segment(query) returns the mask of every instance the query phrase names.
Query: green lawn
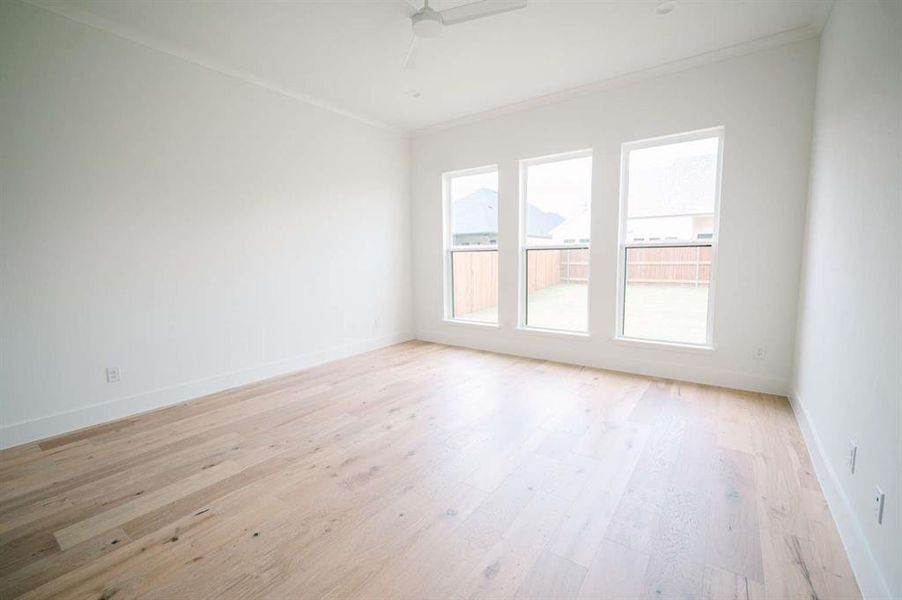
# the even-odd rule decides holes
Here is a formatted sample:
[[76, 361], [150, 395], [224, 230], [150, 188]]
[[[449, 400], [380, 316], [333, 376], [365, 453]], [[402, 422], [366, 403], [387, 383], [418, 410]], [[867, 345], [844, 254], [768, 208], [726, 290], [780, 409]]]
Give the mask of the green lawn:
[[[624, 317], [624, 335], [628, 337], [690, 343], [706, 343], [708, 288], [661, 284], [631, 284], [626, 289], [626, 309]], [[569, 331], [587, 331], [587, 286], [574, 284], [562, 284], [541, 289], [529, 294], [527, 302], [528, 326]], [[484, 310], [456, 317], [463, 320], [493, 323], [497, 322], [497, 306]]]
[[588, 286], [576, 284], [561, 284], [540, 289], [528, 294], [527, 301], [527, 326], [566, 331], [584, 332], [588, 330], [587, 316], [588, 296]]
[[624, 332], [625, 337], [702, 344], [706, 342], [708, 287], [695, 287], [666, 284], [633, 284], [627, 286], [624, 319]]

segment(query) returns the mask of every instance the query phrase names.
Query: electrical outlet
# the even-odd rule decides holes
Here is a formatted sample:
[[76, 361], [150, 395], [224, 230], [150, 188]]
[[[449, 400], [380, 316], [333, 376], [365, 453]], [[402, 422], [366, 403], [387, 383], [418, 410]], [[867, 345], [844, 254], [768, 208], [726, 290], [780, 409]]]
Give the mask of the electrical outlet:
[[764, 360], [766, 356], [766, 348], [762, 346], [759, 346], [754, 349], [753, 358], [757, 360]]
[[885, 496], [883, 492], [879, 486], [877, 486], [875, 491], [874, 506], [874, 513], [877, 524], [882, 524]]
[[106, 379], [107, 383], [119, 383], [121, 379], [121, 375], [119, 367], [106, 367]]
[[857, 454], [857, 445], [853, 440], [849, 440], [849, 453], [848, 460], [849, 470], [851, 474], [855, 473]]

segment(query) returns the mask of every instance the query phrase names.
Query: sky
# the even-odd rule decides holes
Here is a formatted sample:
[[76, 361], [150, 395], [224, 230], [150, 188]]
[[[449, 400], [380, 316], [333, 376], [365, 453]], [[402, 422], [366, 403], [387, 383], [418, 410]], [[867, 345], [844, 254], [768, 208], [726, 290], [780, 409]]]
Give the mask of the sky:
[[703, 139], [656, 146], [630, 151], [630, 165], [640, 168], [668, 168], [678, 159], [704, 155], [716, 155], [719, 138], [713, 137]]
[[[582, 213], [589, 204], [591, 193], [591, 181], [592, 157], [580, 157], [580, 158], [558, 161], [529, 166], [527, 170], [527, 201], [544, 212], [559, 214], [566, 220]], [[498, 172], [489, 172], [480, 174], [459, 176], [452, 179], [450, 192], [452, 201], [461, 200], [478, 189], [485, 188], [497, 191]]]
[[495, 171], [479, 174], [458, 176], [451, 179], [451, 188], [450, 192], [452, 201], [457, 201], [462, 199], [469, 195], [473, 192], [482, 188], [490, 189], [497, 193], [498, 187], [498, 173]]
[[[632, 150], [629, 157], [629, 217], [673, 214], [693, 214], [714, 212], [714, 203], [717, 153], [719, 140], [715, 137]], [[565, 220], [574, 218], [585, 212], [590, 203], [591, 193], [592, 157], [586, 156], [572, 159], [528, 165], [526, 175], [526, 194], [527, 202], [544, 212], [558, 214]], [[454, 177], [451, 181], [451, 201], [457, 201], [482, 188], [498, 191], [498, 173], [492, 172]]]
[[[591, 192], [592, 160], [590, 156], [582, 157], [530, 165], [526, 168], [526, 185], [527, 201], [531, 208], [527, 213], [527, 220], [531, 217], [539, 218], [541, 222], [527, 223], [527, 231], [547, 231], [549, 217], [534, 213], [533, 208], [552, 215], [557, 214], [564, 223], [573, 218], [570, 235], [579, 238], [589, 238], [589, 223], [587, 210], [590, 204]], [[498, 184], [498, 173], [494, 172], [457, 176], [451, 179], [450, 186], [451, 201], [456, 202], [464, 199], [474, 192], [483, 188], [491, 190], [497, 194]]]
[[533, 165], [527, 167], [527, 201], [544, 212], [557, 213], [566, 220], [574, 217], [585, 211], [589, 205], [591, 194], [592, 157], [587, 156], [577, 158]]
[[690, 214], [713, 213], [715, 203], [718, 138], [714, 137], [632, 150], [629, 154], [629, 187], [628, 208], [630, 217], [644, 217], [674, 214]]

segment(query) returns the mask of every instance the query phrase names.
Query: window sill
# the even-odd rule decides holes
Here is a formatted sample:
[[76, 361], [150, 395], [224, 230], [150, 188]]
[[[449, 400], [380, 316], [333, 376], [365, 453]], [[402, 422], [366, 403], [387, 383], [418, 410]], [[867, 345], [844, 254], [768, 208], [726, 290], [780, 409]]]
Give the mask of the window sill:
[[489, 329], [499, 329], [499, 323], [493, 323], [477, 321], [471, 321], [460, 319], [453, 319], [445, 318], [442, 323], [450, 324], [454, 326], [466, 326]]
[[531, 327], [521, 326], [516, 329], [517, 332], [533, 335], [552, 337], [560, 337], [586, 341], [590, 339], [590, 334], [587, 332], [579, 332]]
[[613, 342], [620, 345], [662, 350], [707, 354], [712, 353], [716, 348], [712, 345], [699, 345], [674, 342], [648, 340], [635, 338], [619, 337], [612, 338]]

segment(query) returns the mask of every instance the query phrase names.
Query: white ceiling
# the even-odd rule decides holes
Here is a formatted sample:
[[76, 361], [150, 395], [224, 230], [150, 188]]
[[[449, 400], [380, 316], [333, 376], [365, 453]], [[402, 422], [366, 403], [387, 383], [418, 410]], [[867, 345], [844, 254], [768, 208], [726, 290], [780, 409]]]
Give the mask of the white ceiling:
[[[400, 68], [410, 39], [410, 4], [402, 0], [285, 1], [35, 0], [36, 4], [140, 42], [353, 115], [409, 129], [417, 129], [793, 30], [820, 28], [829, 10], [830, 0], [678, 0], [675, 11], [665, 16], [655, 15], [655, 0], [531, 0], [525, 9], [447, 27], [439, 37], [418, 43], [415, 71]], [[430, 5], [439, 10], [464, 3], [468, 0], [433, 0]]]

